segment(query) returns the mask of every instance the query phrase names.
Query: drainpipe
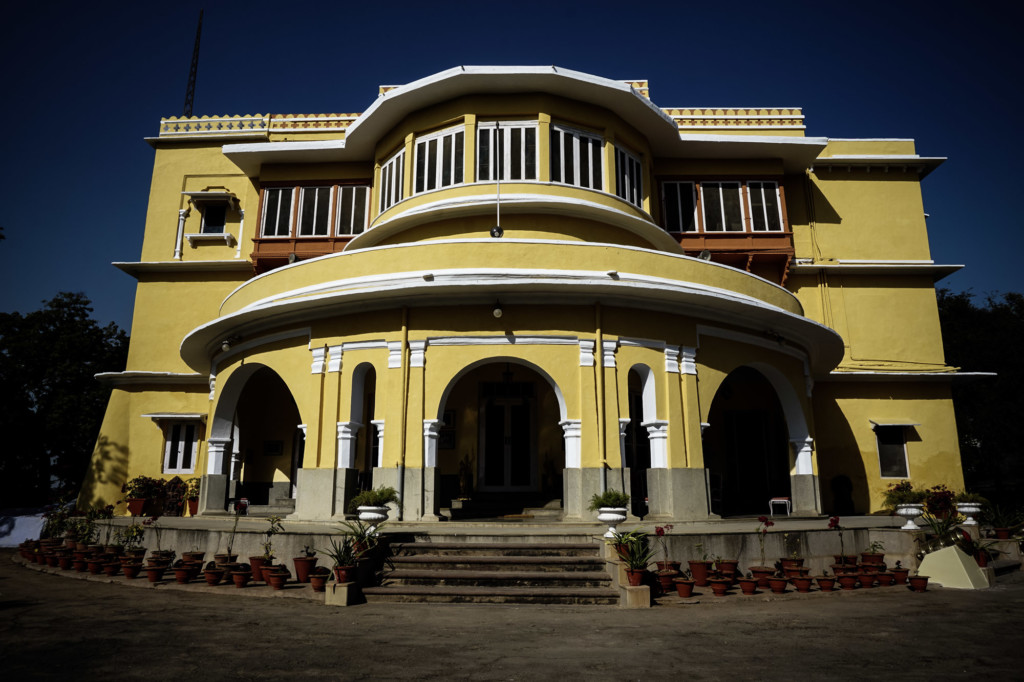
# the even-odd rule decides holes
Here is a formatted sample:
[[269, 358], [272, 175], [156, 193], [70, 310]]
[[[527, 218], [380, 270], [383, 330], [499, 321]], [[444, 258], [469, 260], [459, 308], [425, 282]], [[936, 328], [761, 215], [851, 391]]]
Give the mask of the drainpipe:
[[596, 346], [595, 353], [596, 381], [598, 404], [598, 445], [601, 456], [601, 469], [600, 492], [604, 493], [607, 489], [607, 455], [605, 445], [605, 410], [603, 364], [603, 355], [602, 316], [601, 305], [598, 301], [595, 306], [595, 322]]
[[408, 390], [409, 378], [408, 335], [408, 307], [402, 307], [402, 332], [400, 353], [402, 365], [402, 418], [400, 430], [400, 458], [398, 470], [398, 493], [399, 497], [398, 514], [398, 521], [404, 520], [405, 490], [405, 467], [407, 436]]

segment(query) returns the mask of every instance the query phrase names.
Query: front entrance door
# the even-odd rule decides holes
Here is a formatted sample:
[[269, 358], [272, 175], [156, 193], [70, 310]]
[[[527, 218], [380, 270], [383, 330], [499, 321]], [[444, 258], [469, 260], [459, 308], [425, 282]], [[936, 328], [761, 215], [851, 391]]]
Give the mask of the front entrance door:
[[533, 423], [533, 384], [517, 382], [485, 383], [481, 386], [480, 421], [480, 487], [481, 491], [500, 492], [536, 490], [536, 474], [535, 431]]

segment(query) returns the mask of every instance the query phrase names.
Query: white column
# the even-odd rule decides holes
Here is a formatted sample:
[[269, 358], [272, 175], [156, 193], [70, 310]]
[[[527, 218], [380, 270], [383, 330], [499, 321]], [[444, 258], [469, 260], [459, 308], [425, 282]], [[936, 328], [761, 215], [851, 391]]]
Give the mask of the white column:
[[357, 437], [359, 431], [363, 425], [354, 421], [337, 423], [337, 449], [338, 455], [337, 468], [341, 469], [346, 468], [355, 468], [356, 447]]
[[378, 459], [375, 466], [379, 467], [383, 467], [384, 441], [384, 436], [385, 420], [381, 419], [376, 420], [371, 420], [371, 424], [376, 428], [376, 433], [378, 444]]
[[656, 469], [667, 469], [667, 435], [668, 421], [664, 420], [653, 420], [641, 424], [647, 429], [650, 444], [651, 464], [651, 468]]
[[182, 256], [183, 238], [183, 229], [186, 218], [189, 213], [189, 208], [187, 208], [178, 210], [178, 222], [173, 260], [181, 260]]
[[812, 460], [813, 444], [813, 438], [809, 437], [794, 439], [790, 441], [793, 447], [795, 458], [794, 473], [798, 475], [813, 474]]
[[563, 428], [565, 447], [565, 468], [581, 468], [581, 437], [582, 433], [581, 424], [581, 420], [564, 420], [558, 423]]
[[434, 420], [423, 420], [424, 430], [423, 429], [424, 438], [424, 467], [437, 467], [437, 453], [439, 430], [444, 424], [443, 420], [436, 419]]
[[244, 234], [244, 223], [245, 213], [244, 209], [239, 209], [238, 211], [240, 218], [239, 232], [238, 241], [236, 245], [236, 252], [235, 257], [236, 259], [241, 257], [241, 251]]
[[228, 446], [232, 440], [228, 438], [214, 438], [210, 437], [207, 442], [208, 455], [207, 474], [220, 474], [225, 473], [225, 455]]
[[626, 460], [625, 441], [627, 428], [631, 422], [631, 418], [619, 418], [619, 435], [620, 449], [621, 467], [626, 468]]

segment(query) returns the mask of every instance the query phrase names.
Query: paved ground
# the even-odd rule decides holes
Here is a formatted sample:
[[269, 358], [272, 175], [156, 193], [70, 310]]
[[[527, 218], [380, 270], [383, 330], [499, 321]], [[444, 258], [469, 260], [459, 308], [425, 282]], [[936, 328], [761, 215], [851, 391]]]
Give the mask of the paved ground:
[[1021, 679], [1024, 656], [1021, 633], [1024, 580], [1002, 583], [992, 589], [974, 592], [934, 589], [920, 595], [898, 588], [780, 598], [706, 597], [697, 604], [682, 605], [674, 596], [653, 609], [630, 611], [609, 607], [430, 605], [368, 605], [335, 609], [301, 598], [255, 599], [259, 591], [223, 586], [211, 593], [94, 582], [41, 573], [13, 562], [13, 551], [0, 551], [0, 663], [4, 679], [192, 679], [215, 680], [285, 679], [623, 680], [684, 678], [702, 680], [846, 679], [883, 676], [900, 680], [971, 679]]

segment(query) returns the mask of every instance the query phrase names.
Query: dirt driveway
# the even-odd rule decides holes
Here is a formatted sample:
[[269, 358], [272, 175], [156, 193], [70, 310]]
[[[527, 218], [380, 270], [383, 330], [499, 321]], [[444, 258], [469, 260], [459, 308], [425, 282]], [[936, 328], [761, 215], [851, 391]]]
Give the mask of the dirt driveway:
[[766, 601], [733, 596], [683, 606], [673, 597], [653, 609], [628, 611], [612, 607], [590, 607], [384, 604], [335, 609], [301, 599], [262, 599], [225, 585], [216, 594], [92, 582], [42, 573], [14, 563], [11, 550], [0, 553], [0, 657], [4, 679], [167, 679], [238, 680], [261, 679], [643, 680], [678, 678], [735, 680], [891, 678], [902, 680], [1019, 678], [1024, 660], [1021, 634], [1024, 582], [1016, 581], [978, 592], [935, 589], [920, 595], [896, 588]]

